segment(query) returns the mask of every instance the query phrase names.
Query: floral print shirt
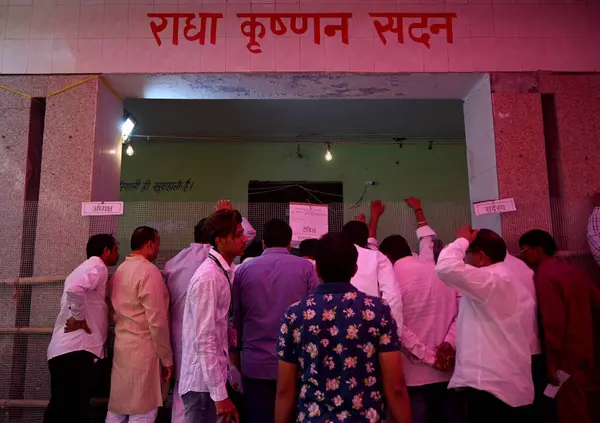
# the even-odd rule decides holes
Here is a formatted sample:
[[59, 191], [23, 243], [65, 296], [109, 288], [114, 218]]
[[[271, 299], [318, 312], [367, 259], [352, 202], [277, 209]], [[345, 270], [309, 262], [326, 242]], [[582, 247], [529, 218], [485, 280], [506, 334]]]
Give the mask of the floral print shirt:
[[360, 422], [376, 423], [385, 421], [385, 413], [378, 352], [400, 351], [400, 344], [396, 323], [392, 317], [390, 307], [380, 298], [369, 296], [359, 291], [349, 283], [325, 283], [318, 286], [314, 294], [289, 307], [282, 320], [277, 350], [280, 360], [298, 365], [300, 390], [297, 411], [297, 422], [315, 423]]

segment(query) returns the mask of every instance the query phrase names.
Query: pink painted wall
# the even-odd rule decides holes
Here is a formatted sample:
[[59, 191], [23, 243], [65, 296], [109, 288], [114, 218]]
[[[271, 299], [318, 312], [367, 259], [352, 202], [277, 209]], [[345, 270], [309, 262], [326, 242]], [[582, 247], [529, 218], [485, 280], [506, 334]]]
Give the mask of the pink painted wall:
[[[29, 0], [4, 0], [4, 6], [0, 6], [0, 47], [2, 51], [1, 73], [125, 73], [289, 71], [390, 72], [417, 72], [528, 71], [543, 70], [566, 71], [600, 71], [600, 49], [592, 47], [600, 42], [600, 4], [593, 0], [388, 0], [376, 1], [312, 0], [207, 0], [52, 0], [43, 2]], [[311, 31], [301, 35], [287, 33], [278, 37], [270, 33], [268, 22], [266, 36], [260, 42], [263, 53], [251, 54], [247, 47], [248, 39], [241, 31], [241, 20], [236, 13], [352, 13], [348, 31], [348, 44], [343, 44], [340, 35], [328, 37], [322, 34], [322, 45], [315, 45]], [[433, 36], [430, 49], [408, 38], [408, 25], [416, 21], [406, 21], [404, 25], [405, 42], [400, 45], [389, 32], [386, 46], [382, 43], [369, 16], [370, 12], [387, 13], [456, 13], [453, 26], [454, 44], [447, 43], [444, 30]], [[217, 26], [215, 45], [188, 41], [183, 38], [184, 19], [180, 24], [179, 46], [171, 43], [171, 25], [160, 35], [164, 43], [159, 48], [150, 28], [147, 13], [222, 13], [224, 17]]]

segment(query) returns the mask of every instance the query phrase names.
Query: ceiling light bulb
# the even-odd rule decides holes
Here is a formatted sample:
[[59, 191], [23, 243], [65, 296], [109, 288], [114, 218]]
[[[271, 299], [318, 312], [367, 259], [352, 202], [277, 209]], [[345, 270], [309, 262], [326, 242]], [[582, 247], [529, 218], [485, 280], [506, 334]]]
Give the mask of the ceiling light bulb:
[[131, 144], [128, 144], [128, 146], [125, 151], [128, 156], [132, 156], [134, 154], [134, 150]]
[[327, 148], [327, 151], [325, 155], [325, 159], [326, 161], [330, 161], [334, 158], [333, 157], [331, 153], [331, 149], [329, 145]]

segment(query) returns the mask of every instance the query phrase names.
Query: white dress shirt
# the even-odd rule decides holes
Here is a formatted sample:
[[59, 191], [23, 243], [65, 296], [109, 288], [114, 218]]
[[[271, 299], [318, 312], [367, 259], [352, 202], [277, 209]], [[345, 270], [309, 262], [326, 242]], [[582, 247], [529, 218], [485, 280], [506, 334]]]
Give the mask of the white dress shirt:
[[531, 368], [531, 356], [529, 335], [523, 325], [523, 321], [530, 319], [536, 309], [528, 291], [503, 262], [480, 268], [473, 267], [464, 263], [465, 253], [470, 244], [466, 239], [461, 238], [448, 245], [440, 254], [436, 267], [437, 276], [449, 286], [454, 288], [462, 294], [460, 302], [456, 334], [456, 366], [448, 388], [467, 387], [489, 392], [512, 407], [526, 406], [533, 403], [534, 395]]
[[170, 308], [171, 342], [175, 365], [175, 379], [179, 381], [179, 374], [181, 366], [182, 352], [182, 333], [183, 319], [187, 290], [191, 280], [195, 272], [198, 268], [207, 258], [211, 248], [211, 244], [204, 244], [192, 243], [165, 264], [163, 274], [170, 296]]
[[[530, 295], [530, 299], [534, 302], [534, 309], [538, 311], [537, 301], [537, 297], [534, 280], [534, 272], [521, 260], [507, 253], [504, 263], [523, 286], [526, 288]], [[542, 348], [539, 333], [538, 313], [537, 312], [530, 316], [524, 314], [524, 320], [523, 324], [527, 331], [530, 342], [531, 355], [542, 354]], [[523, 307], [527, 307], [526, 303]]]
[[392, 314], [397, 323], [399, 335], [401, 335], [403, 323], [402, 312], [402, 294], [391, 262], [385, 255], [378, 251], [355, 246], [358, 252], [357, 272], [350, 282], [359, 290], [368, 295], [380, 297], [386, 300], [391, 308]]
[[433, 367], [435, 360], [437, 347], [444, 341], [455, 347], [455, 335], [459, 296], [455, 290], [447, 286], [440, 281], [435, 272], [435, 263], [433, 253], [433, 237], [435, 233], [427, 226], [423, 226], [416, 231], [420, 241], [419, 255], [408, 256], [397, 260], [394, 264], [394, 270], [401, 288], [402, 295], [404, 327], [402, 331], [403, 365], [407, 386], [416, 386], [449, 381], [452, 374], [448, 372], [441, 372]]
[[[101, 359], [104, 355], [104, 345], [106, 341], [109, 321], [108, 308], [106, 301], [106, 288], [108, 276], [108, 269], [102, 260], [98, 257], [91, 257], [75, 269], [66, 279], [60, 305], [60, 311], [57, 318], [47, 353], [48, 360], [67, 353], [78, 351], [88, 351]], [[87, 333], [82, 329], [68, 333], [64, 333], [65, 323], [71, 316], [78, 320], [86, 320], [92, 334]]]
[[[188, 288], [185, 305], [183, 319], [182, 358], [179, 385], [179, 392], [182, 396], [188, 392], [208, 392], [213, 401], [222, 401], [228, 397], [226, 386], [229, 372], [228, 353], [228, 318], [231, 302], [231, 284], [234, 276], [235, 266], [228, 264], [219, 253], [211, 249], [207, 260], [203, 262], [193, 275]], [[212, 255], [217, 262], [210, 258]]]
[[[182, 330], [184, 310], [186, 299], [187, 289], [194, 274], [199, 267], [206, 259], [211, 249], [211, 244], [206, 244], [192, 243], [166, 263], [163, 273], [170, 296], [171, 340], [175, 364], [175, 379], [179, 381], [179, 374], [181, 366], [182, 354]], [[247, 219], [243, 216], [242, 223], [248, 246], [256, 238], [256, 232]]]

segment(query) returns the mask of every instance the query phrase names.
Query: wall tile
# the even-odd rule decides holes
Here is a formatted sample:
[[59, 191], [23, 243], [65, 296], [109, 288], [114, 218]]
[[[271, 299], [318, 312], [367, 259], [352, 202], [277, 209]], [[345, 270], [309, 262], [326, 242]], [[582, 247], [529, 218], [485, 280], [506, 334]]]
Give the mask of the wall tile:
[[55, 38], [78, 38], [79, 22], [79, 13], [80, 11], [78, 7], [66, 6], [56, 6], [55, 25]]
[[36, 39], [49, 39], [54, 38], [55, 30], [55, 22], [56, 6], [50, 6], [42, 5], [33, 7], [31, 28], [30, 33], [30, 37]]
[[94, 73], [101, 69], [102, 59], [102, 39], [78, 39], [76, 70], [79, 73]]
[[371, 38], [350, 38], [349, 55], [349, 66], [348, 70], [351, 72], [374, 72], [375, 67], [373, 49], [373, 42], [380, 42]]
[[297, 37], [292, 38], [278, 37], [275, 40], [276, 52], [275, 61], [276, 59], [275, 70], [279, 72], [284, 72], [297, 71], [300, 67], [300, 51], [301, 39]]
[[103, 30], [104, 38], [127, 38], [129, 17], [129, 6], [105, 6]]
[[53, 47], [52, 68], [52, 73], [74, 73], [76, 69], [77, 45], [78, 43], [76, 39], [55, 39]]
[[82, 6], [80, 10], [79, 27], [79, 39], [97, 39], [103, 37], [104, 13], [104, 6], [99, 6]]
[[127, 40], [127, 72], [134, 73], [141, 73], [150, 69], [151, 69], [152, 63], [153, 52], [157, 47], [154, 39], [133, 39], [131, 38]]
[[223, 38], [218, 38], [215, 46], [208, 44], [204, 46], [202, 53], [201, 62], [201, 72], [222, 72], [226, 70], [225, 63], [225, 48], [222, 47], [227, 43], [227, 39]]
[[9, 6], [6, 30], [6, 39], [24, 39], [29, 38], [33, 7], [31, 6]]
[[102, 47], [102, 72], [109, 73], [115, 73], [126, 72], [127, 68], [127, 39], [104, 39]]
[[2, 73], [26, 73], [28, 53], [29, 41], [25, 40], [13, 39], [15, 40], [5, 40], [2, 56]]
[[53, 49], [54, 39], [45, 40], [37, 39], [30, 39], [29, 50], [27, 65], [27, 73], [40, 74], [46, 74], [52, 72]]
[[[227, 72], [246, 72], [250, 71], [251, 62], [250, 55], [253, 54], [248, 51], [247, 46], [247, 38], [233, 38], [229, 37], [226, 42], [226, 59], [225, 66]], [[261, 48], [266, 48], [266, 46], [261, 43]]]

